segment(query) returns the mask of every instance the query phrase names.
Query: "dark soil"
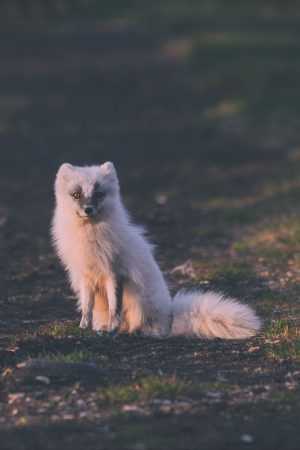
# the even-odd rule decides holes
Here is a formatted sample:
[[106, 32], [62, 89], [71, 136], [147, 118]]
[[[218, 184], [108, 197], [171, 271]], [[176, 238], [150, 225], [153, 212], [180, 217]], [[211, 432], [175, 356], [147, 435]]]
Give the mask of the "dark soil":
[[[250, 46], [239, 36], [232, 44], [216, 44], [217, 36], [180, 35], [143, 31], [137, 26], [85, 22], [58, 28], [0, 32], [0, 266], [1, 270], [0, 317], [0, 446], [2, 450], [66, 449], [183, 449], [246, 449], [300, 449], [299, 421], [300, 413], [300, 334], [297, 322], [299, 307], [300, 204], [298, 103], [295, 98], [299, 93], [299, 64], [294, 57], [294, 50], [299, 43], [296, 30], [265, 28], [273, 43], [262, 48], [256, 39]], [[51, 246], [49, 233], [53, 204], [53, 182], [57, 168], [63, 161], [77, 164], [100, 163], [112, 159], [118, 169], [125, 200], [136, 221], [146, 225], [151, 238], [157, 245], [157, 256], [173, 290], [183, 287], [200, 286], [220, 290], [249, 302], [265, 320], [261, 336], [242, 342], [177, 339], [156, 340], [138, 336], [99, 336], [79, 330], [75, 301]], [[61, 362], [56, 374], [46, 370], [23, 376], [19, 364], [32, 358]], [[82, 367], [71, 374], [66, 365], [71, 364], [90, 364], [85, 373]], [[276, 44], [278, 34], [287, 48]], [[96, 364], [97, 377], [93, 376], [91, 363]], [[171, 270], [183, 264], [181, 270]]]

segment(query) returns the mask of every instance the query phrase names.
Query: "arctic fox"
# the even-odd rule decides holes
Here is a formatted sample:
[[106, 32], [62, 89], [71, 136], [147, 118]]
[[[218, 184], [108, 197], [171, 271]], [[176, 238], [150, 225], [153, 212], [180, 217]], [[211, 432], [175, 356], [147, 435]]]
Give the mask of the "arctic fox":
[[180, 291], [173, 300], [161, 271], [153, 255], [152, 246], [145, 237], [142, 229], [132, 223], [120, 197], [119, 181], [113, 163], [107, 162], [99, 166], [77, 167], [64, 163], [58, 170], [55, 184], [56, 204], [52, 227], [52, 236], [58, 255], [69, 274], [71, 285], [79, 300], [78, 305], [82, 315], [80, 327], [85, 328], [90, 326], [97, 331], [141, 332], [146, 335], [161, 337], [170, 335], [174, 336], [179, 335], [209, 338], [241, 339], [253, 336], [260, 329], [260, 320], [251, 308], [221, 294], [212, 292], [190, 291]]

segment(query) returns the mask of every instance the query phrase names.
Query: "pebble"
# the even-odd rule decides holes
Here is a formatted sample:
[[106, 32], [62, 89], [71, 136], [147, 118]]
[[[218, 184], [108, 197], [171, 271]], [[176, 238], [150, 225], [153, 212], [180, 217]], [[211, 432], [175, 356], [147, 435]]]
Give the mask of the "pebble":
[[164, 194], [158, 194], [155, 199], [156, 203], [161, 206], [163, 206], [167, 203], [168, 199], [168, 196]]
[[38, 381], [44, 384], [49, 385], [50, 383], [50, 379], [48, 377], [44, 376], [37, 376], [35, 377], [36, 381]]
[[245, 443], [250, 444], [254, 442], [254, 437], [252, 435], [248, 434], [242, 434], [240, 440], [241, 438], [241, 441]]
[[17, 401], [23, 399], [25, 395], [24, 393], [16, 393], [14, 394], [9, 394], [8, 399], [8, 404], [12, 404]]
[[260, 347], [258, 346], [251, 346], [253, 347], [249, 347], [248, 351], [249, 353], [253, 353], [259, 351], [260, 349]]

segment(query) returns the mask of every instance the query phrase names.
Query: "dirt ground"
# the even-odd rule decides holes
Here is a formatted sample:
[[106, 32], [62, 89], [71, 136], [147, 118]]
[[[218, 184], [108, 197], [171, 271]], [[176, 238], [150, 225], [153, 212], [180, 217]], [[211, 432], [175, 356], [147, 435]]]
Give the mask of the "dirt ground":
[[[190, 33], [151, 31], [123, 22], [75, 22], [64, 26], [26, 31], [2, 31], [0, 41], [0, 285], [0, 434], [2, 450], [69, 449], [164, 450], [299, 449], [300, 381], [299, 283], [300, 275], [300, 157], [297, 96], [299, 92], [299, 37], [297, 28], [271, 22], [263, 33], [256, 25], [245, 34], [241, 28], [194, 30]], [[53, 182], [57, 168], [63, 161], [77, 164], [100, 163], [112, 159], [118, 170], [125, 201], [136, 222], [144, 224], [157, 248], [157, 256], [173, 291], [185, 286], [221, 290], [252, 305], [264, 320], [263, 332], [257, 337], [243, 342], [234, 341], [181, 339], [154, 340], [140, 336], [99, 336], [79, 330], [74, 298], [52, 249], [49, 233], [53, 204]], [[46, 368], [21, 367], [32, 359], [47, 361]]]

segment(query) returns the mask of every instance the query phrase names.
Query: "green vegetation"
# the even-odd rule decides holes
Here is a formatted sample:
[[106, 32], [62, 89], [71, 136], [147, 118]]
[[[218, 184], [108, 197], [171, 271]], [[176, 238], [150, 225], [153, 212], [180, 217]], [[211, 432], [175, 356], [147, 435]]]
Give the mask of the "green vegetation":
[[56, 362], [70, 363], [93, 362], [95, 361], [96, 357], [96, 355], [92, 352], [88, 350], [74, 350], [74, 351], [67, 353], [63, 353], [59, 352], [55, 353], [42, 353], [38, 355], [38, 358], [45, 359], [49, 361]]
[[139, 402], [148, 402], [155, 399], [173, 401], [187, 400], [192, 401], [204, 396], [214, 397], [218, 397], [228, 392], [232, 392], [238, 387], [235, 385], [230, 385], [229, 383], [215, 382], [192, 383], [175, 377], [163, 377], [149, 376], [137, 380], [132, 383], [124, 385], [118, 385], [98, 390], [99, 397], [98, 398], [101, 402], [113, 404], [119, 404]]
[[217, 270], [213, 274], [213, 278], [214, 282], [223, 281], [229, 284], [236, 285], [245, 282], [250, 283], [256, 280], [257, 277], [250, 264], [240, 262], [229, 263], [222, 265], [218, 265]]
[[182, 395], [187, 394], [191, 388], [190, 383], [185, 382], [174, 377], [172, 378], [155, 377], [151, 376], [152, 377], [147, 377], [126, 385], [113, 386], [108, 388], [99, 390], [99, 397], [101, 401], [112, 403], [124, 403], [140, 401], [148, 401], [156, 398], [172, 400], [177, 399]]
[[299, 362], [300, 362], [300, 340], [298, 337], [296, 340], [292, 341], [285, 341], [277, 343], [273, 345], [266, 351], [267, 355], [269, 358], [281, 361], [282, 360], [293, 360]]
[[290, 360], [300, 361], [300, 330], [296, 323], [291, 321], [285, 320], [274, 320], [271, 324], [265, 333], [268, 343], [266, 352], [269, 357], [277, 360], [292, 359]]
[[69, 336], [76, 337], [92, 336], [93, 335], [92, 331], [86, 330], [82, 330], [79, 326], [78, 321], [71, 321], [57, 322], [58, 321], [39, 327], [37, 334], [40, 336], [46, 336], [56, 338], [65, 338]]

